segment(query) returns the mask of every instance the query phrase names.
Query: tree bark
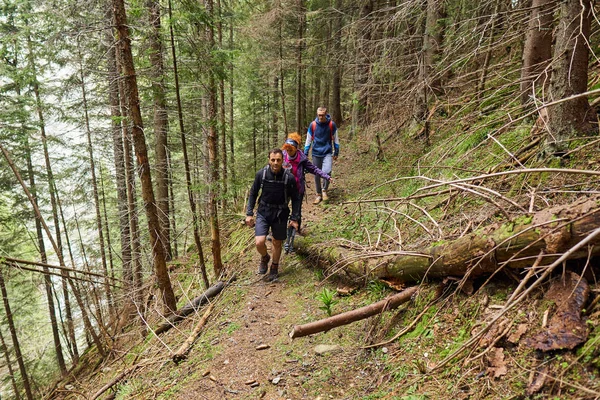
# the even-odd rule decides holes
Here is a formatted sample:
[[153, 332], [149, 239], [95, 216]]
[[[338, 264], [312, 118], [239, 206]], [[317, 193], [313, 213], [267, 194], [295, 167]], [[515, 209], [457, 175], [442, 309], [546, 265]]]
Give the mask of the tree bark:
[[160, 2], [156, 0], [148, 0], [146, 4], [149, 12], [150, 21], [149, 50], [151, 86], [154, 106], [154, 127], [156, 162], [155, 168], [156, 172], [156, 200], [158, 208], [158, 218], [162, 234], [160, 239], [164, 248], [165, 256], [167, 261], [172, 259], [172, 250], [170, 240], [170, 215], [168, 181], [169, 170], [168, 157], [168, 116], [164, 75], [163, 46], [161, 38], [161, 23]]
[[[227, 146], [225, 96], [225, 67], [224, 63], [220, 58], [218, 68], [221, 73], [219, 79], [219, 111], [220, 143], [221, 163], [222, 167], [221, 182], [222, 187], [221, 204], [222, 208], [225, 209], [227, 202], [228, 183], [227, 164]], [[217, 8], [215, 17], [217, 18], [217, 37], [219, 50], [223, 49], [223, 38], [222, 7], [221, 0], [217, 0]]]
[[[42, 103], [37, 76], [36, 66], [33, 53], [31, 36], [27, 36], [29, 64], [33, 72], [33, 80], [32, 84], [35, 97], [36, 110], [38, 115], [41, 139], [42, 140], [46, 170], [48, 181], [50, 198], [53, 218], [55, 226], [57, 250], [57, 256], [59, 260], [63, 260], [62, 247], [60, 232], [60, 224], [58, 216], [54, 180], [48, 149], [44, 116], [42, 109]], [[65, 273], [61, 281], [63, 290], [63, 294], [68, 321], [72, 324], [72, 316], [66, 279], [68, 279], [68, 273]], [[66, 374], [66, 367], [64, 364], [64, 359], [62, 353], [60, 356], [57, 354], [59, 358], [59, 365], [62, 374]], [[63, 365], [60, 367], [61, 359]], [[64, 265], [64, 261], [61, 263]]]
[[20, 400], [21, 398], [17, 385], [14, 372], [13, 367], [6, 343], [1, 329], [0, 330], [0, 350], [4, 355], [5, 360], [8, 371], [13, 389], [15, 400]]
[[311, 335], [315, 333], [326, 331], [336, 327], [344, 325], [373, 316], [398, 307], [400, 305], [410, 300], [413, 295], [417, 292], [418, 287], [410, 287], [401, 292], [375, 303], [361, 308], [336, 315], [325, 319], [302, 325], [295, 325], [289, 335], [291, 339]]
[[[113, 143], [113, 151], [115, 171], [115, 180], [117, 192], [117, 207], [119, 219], [121, 251], [122, 265], [122, 274], [126, 284], [123, 292], [130, 293], [133, 289], [133, 275], [132, 254], [131, 231], [129, 216], [127, 194], [123, 137], [121, 122], [120, 100], [118, 79], [119, 77], [116, 56], [116, 52], [112, 30], [106, 30], [106, 47], [108, 78], [108, 90], [111, 120], [111, 127]], [[111, 8], [107, 7], [107, 15], [106, 20], [111, 22]]]
[[[462, 237], [452, 242], [434, 245], [420, 253], [405, 253], [384, 252], [373, 254], [356, 253], [340, 247], [332, 247], [320, 251], [320, 256], [334, 264], [343, 265], [342, 272], [352, 278], [364, 279], [365, 275], [380, 278], [394, 278], [403, 282], [413, 282], [428, 278], [439, 278], [447, 276], [462, 276], [466, 274], [472, 277], [493, 273], [506, 266], [513, 268], [523, 268], [531, 265], [541, 250], [545, 251], [544, 261], [551, 262], [557, 258], [556, 254], [564, 252], [583, 239], [600, 224], [600, 209], [596, 204], [598, 199], [592, 198], [565, 206], [560, 206], [538, 212], [532, 218], [524, 217], [501, 225], [495, 224]], [[303, 237], [296, 238], [298, 252], [313, 253]], [[588, 257], [588, 248], [570, 254], [571, 259]], [[596, 246], [592, 248], [594, 254], [600, 253], [600, 247]], [[594, 239], [593, 245], [600, 243], [600, 239]]]
[[306, 25], [304, 0], [296, 0], [297, 16], [298, 20], [297, 35], [296, 58], [296, 132], [302, 135], [304, 127], [303, 100], [303, 75], [304, 69], [302, 63], [302, 55], [304, 48], [304, 33]]
[[153, 254], [154, 269], [166, 314], [171, 314], [176, 308], [176, 299], [171, 284], [166, 264], [166, 256], [164, 248], [161, 242], [162, 234], [158, 216], [158, 210], [155, 200], [147, 149], [143, 129], [138, 91], [136, 74], [134, 66], [124, 1], [120, 0], [113, 0], [113, 11], [119, 40], [117, 48], [123, 75], [123, 81], [126, 94], [125, 99], [129, 113], [130, 121], [133, 125], [131, 132], [137, 158], [139, 175], [142, 186], [142, 196], [146, 213], [151, 246]]
[[338, 126], [343, 123], [341, 105], [341, 87], [342, 65], [341, 59], [342, 55], [341, 48], [342, 12], [342, 0], [335, 0], [335, 6], [333, 28], [333, 67], [331, 112], [332, 118]]
[[548, 68], [552, 57], [551, 46], [552, 48], [552, 35], [554, 0], [533, 0], [523, 49], [520, 90], [521, 94], [521, 106], [524, 107], [531, 103], [532, 99], [535, 95], [536, 87], [533, 85], [542, 86], [548, 86], [549, 74]]
[[[556, 35], [556, 42], [552, 64], [553, 65], [551, 86], [550, 90], [551, 100], [557, 100], [585, 92], [588, 84], [588, 59], [592, 4], [591, 0], [568, 0], [561, 3], [559, 24]], [[593, 117], [587, 97], [581, 97], [549, 107], [548, 112], [548, 120], [549, 132], [546, 144], [547, 152], [559, 156], [568, 150], [568, 139], [591, 130], [591, 125], [588, 121]]]
[[[201, 273], [205, 288], [209, 288], [210, 284], [207, 275], [203, 249], [199, 233], [199, 222], [197, 209], [192, 190], [192, 180], [186, 138], [180, 92], [177, 58], [174, 37], [173, 27], [170, 23], [170, 33], [171, 47], [173, 63], [178, 115], [179, 126], [181, 138], [186, 181], [186, 187], [190, 208], [192, 215], [192, 224], [193, 234], [199, 261]], [[172, 8], [171, 1], [169, 0], [169, 17], [172, 21]]]
[[[22, 187], [24, 192], [28, 198], [30, 203], [43, 227], [48, 239], [57, 255], [59, 255], [59, 265], [65, 268], [65, 264], [56, 242], [48, 226], [42, 216], [38, 207], [20, 174], [16, 168], [9, 153], [0, 143], [0, 149], [9, 166]], [[67, 282], [71, 285], [75, 297], [82, 312], [82, 317], [86, 331], [91, 334], [101, 356], [105, 356], [104, 348], [101, 343], [84, 311], [84, 306], [79, 295], [79, 293], [71, 279], [67, 278]], [[63, 278], [66, 274], [68, 278], [68, 273], [64, 272]]]
[[[209, 217], [211, 233], [211, 247], [213, 258], [213, 266], [215, 279], [219, 279], [223, 269], [221, 254], [220, 234], [219, 227], [217, 209], [217, 193], [219, 181], [218, 171], [217, 144], [218, 140], [216, 126], [217, 121], [216, 114], [216, 105], [217, 91], [215, 82], [214, 61], [211, 56], [211, 64], [209, 67], [209, 95], [208, 108], [209, 132], [207, 141], [209, 157]], [[206, 30], [209, 47], [211, 54], [215, 47], [214, 31], [212, 24], [208, 24]], [[206, 0], [206, 6], [208, 15], [214, 19], [214, 13], [213, 0]]]
[[104, 284], [104, 289], [106, 298], [108, 305], [108, 312], [112, 319], [114, 319], [115, 313], [111, 289], [108, 280], [109, 274], [107, 266], [107, 261], [104, 237], [103, 225], [100, 207], [100, 203], [97, 179], [96, 174], [92, 140], [87, 101], [87, 94], [85, 84], [84, 67], [81, 52], [78, 44], [79, 68], [83, 107], [85, 127], [86, 127], [87, 145], [90, 166], [92, 191], [96, 216], [96, 226], [98, 234], [98, 240], [101, 260], [102, 270], [105, 275]]
[[354, 73], [354, 95], [352, 115], [352, 132], [355, 132], [359, 126], [364, 125], [368, 123], [368, 104], [369, 100], [367, 83], [369, 79], [369, 75], [371, 51], [371, 47], [369, 43], [371, 36], [371, 25], [369, 19], [370, 14], [374, 11], [374, 0], [362, 0], [360, 7], [359, 19], [357, 22], [357, 38], [355, 54], [356, 67]]
[[[58, 365], [62, 375], [66, 374], [66, 366], [62, 349], [56, 316], [56, 312], [53, 293], [53, 286], [48, 267], [43, 267], [44, 271], [44, 282], [51, 326], [53, 335], [54, 346]], [[27, 162], [27, 170], [29, 178], [29, 183], [33, 199], [37, 206], [37, 188], [35, 180], [35, 173], [34, 173], [28, 134], [25, 133], [25, 151]], [[40, 256], [42, 263], [47, 263], [47, 257], [41, 223], [33, 211], [33, 215], [35, 222], [37, 239]]]
[[16, 329], [13, 318], [6, 287], [2, 271], [0, 270], [0, 293], [1, 293], [5, 311], [5, 316], [11, 336], [16, 357], [27, 398], [28, 400], [32, 400], [34, 399], [29, 380], [29, 378], [19, 343]]

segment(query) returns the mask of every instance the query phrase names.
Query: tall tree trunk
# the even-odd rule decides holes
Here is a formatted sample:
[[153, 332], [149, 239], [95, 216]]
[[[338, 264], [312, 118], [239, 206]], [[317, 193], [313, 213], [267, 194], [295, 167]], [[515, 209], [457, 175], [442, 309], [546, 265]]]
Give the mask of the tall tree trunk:
[[549, 73], [548, 68], [552, 59], [552, 36], [554, 0], [533, 0], [523, 49], [520, 89], [521, 95], [521, 106], [526, 107], [535, 95], [535, 85], [547, 86], [549, 79]]
[[489, 30], [489, 37], [487, 43], [487, 49], [485, 53], [483, 64], [481, 67], [481, 73], [478, 86], [477, 93], [476, 93], [479, 100], [483, 98], [484, 93], [490, 64], [493, 50], [495, 33], [497, 29], [497, 25], [501, 17], [498, 12], [501, 10], [501, 0], [496, 0], [496, 2], [492, 18], [491, 26]]
[[[62, 249], [62, 243], [60, 231], [60, 222], [58, 218], [57, 206], [53, 173], [49, 156], [42, 103], [37, 77], [36, 66], [34, 59], [31, 37], [27, 36], [27, 40], [29, 52], [28, 57], [31, 70], [33, 74], [33, 82], [32, 84], [35, 97], [36, 109], [38, 116], [40, 133], [42, 141], [46, 168], [53, 219], [55, 225], [56, 241], [56, 251], [61, 266], [64, 266], [64, 259]], [[64, 300], [65, 304], [65, 309], [68, 325], [73, 324], [69, 292], [67, 287], [69, 275], [65, 270], [61, 270], [62, 280], [61, 279]]]
[[102, 269], [104, 276], [104, 287], [106, 299], [108, 303], [108, 312], [112, 319], [115, 314], [111, 290], [109, 282], [109, 274], [107, 266], [106, 254], [104, 236], [103, 225], [100, 207], [100, 201], [98, 192], [97, 179], [96, 175], [90, 124], [89, 119], [87, 100], [87, 95], [85, 85], [85, 79], [82, 56], [80, 51], [79, 42], [78, 44], [80, 80], [81, 86], [84, 117], [86, 130], [88, 154], [89, 158], [94, 205], [96, 216], [96, 225], [97, 229]]
[[5, 313], [5, 317], [9, 328], [13, 345], [23, 384], [26, 394], [28, 400], [32, 400], [34, 399], [29, 380], [29, 378], [19, 343], [17, 333], [10, 306], [6, 287], [2, 271], [0, 267], [0, 292], [2, 295]]
[[[211, 232], [211, 246], [213, 258], [213, 266], [216, 280], [220, 277], [223, 268], [221, 256], [220, 234], [219, 230], [217, 210], [217, 198], [216, 193], [218, 186], [218, 172], [216, 118], [216, 101], [217, 93], [215, 81], [214, 65], [214, 61], [211, 56], [211, 65], [209, 69], [208, 106], [208, 118], [209, 122], [208, 139], [207, 143], [209, 156], [209, 216]], [[211, 54], [215, 47], [214, 30], [211, 23], [207, 28], [207, 36], [209, 47]], [[214, 19], [215, 16], [213, 4], [213, 0], [206, 0], [206, 5], [208, 16]]]
[[[588, 45], [589, 41], [592, 10], [592, 0], [568, 0], [561, 3], [559, 24], [556, 36], [556, 42], [552, 64], [553, 66], [550, 92], [551, 100], [563, 99], [586, 91], [588, 82]], [[549, 123], [548, 122], [549, 132], [546, 145], [548, 152], [557, 155], [562, 155], [568, 147], [566, 140], [574, 136], [591, 131], [591, 126], [588, 121], [593, 117], [587, 97], [580, 97], [549, 107], [548, 111]]]
[[439, 93], [441, 89], [441, 80], [439, 76], [435, 75], [434, 71], [435, 67], [439, 60], [441, 52], [444, 35], [444, 19], [446, 15], [443, 0], [427, 0], [427, 10], [425, 31], [424, 44], [424, 62], [425, 76], [428, 81], [429, 88], [435, 93]]
[[[199, 223], [198, 214], [192, 188], [192, 180], [186, 140], [182, 106], [180, 93], [178, 67], [173, 28], [172, 24], [169, 25], [170, 33], [171, 49], [173, 61], [175, 85], [179, 124], [182, 146], [182, 151], [183, 155], [188, 199], [192, 216], [193, 234], [200, 266], [200, 270], [205, 288], [208, 288], [210, 285], [207, 274], [203, 250], [199, 232]], [[172, 7], [171, 0], [169, 0], [169, 19], [172, 20]]]
[[360, 7], [359, 19], [356, 25], [357, 29], [357, 40], [355, 54], [356, 63], [354, 81], [354, 94], [352, 114], [352, 133], [356, 132], [359, 126], [368, 123], [368, 103], [369, 101], [367, 84], [369, 79], [370, 61], [371, 47], [369, 43], [371, 36], [371, 25], [369, 20], [374, 8], [374, 0], [363, 0]]
[[[64, 259], [52, 234], [30, 192], [16, 167], [15, 166], [9, 153], [0, 143], [0, 150], [12, 171], [22, 187], [24, 192], [28, 198], [30, 203], [36, 214], [36, 218], [40, 221], [48, 239], [59, 258], [59, 264], [61, 267], [65, 267]], [[71, 286], [75, 297], [82, 312], [82, 317], [87, 333], [91, 334], [98, 349], [99, 354], [104, 357], [106, 354], [103, 346], [95, 332], [88, 318], [86, 313], [83, 312], [84, 306], [78, 291], [67, 273], [67, 281]]]
[[279, 146], [278, 129], [278, 121], [279, 103], [278, 99], [279, 85], [279, 78], [276, 74], [273, 78], [273, 99], [272, 114], [272, 139], [275, 146]]
[[[219, 94], [220, 98], [219, 107], [219, 125], [221, 133], [220, 136], [221, 163], [222, 167], [222, 174], [221, 179], [222, 189], [221, 202], [223, 210], [226, 206], [227, 202], [228, 183], [227, 180], [227, 147], [226, 124], [225, 95], [225, 66], [223, 61], [219, 61], [219, 70], [221, 71], [219, 79]], [[223, 48], [223, 38], [222, 9], [221, 0], [217, 0], [217, 8], [216, 12], [217, 24], [217, 33], [219, 50]]]
[[[44, 283], [48, 305], [49, 314], [55, 351], [58, 365], [63, 377], [67, 371], [62, 349], [56, 316], [56, 312], [53, 293], [53, 286], [48, 267], [44, 267]], [[32, 196], [35, 203], [38, 204], [37, 195], [37, 188], [35, 180], [35, 171], [34, 173], [28, 134], [24, 131], [25, 139], [25, 154], [27, 162], [27, 169]], [[36, 233], [41, 262], [47, 264], [47, 257], [42, 230], [41, 223], [33, 212], [36, 229]], [[17, 90], [17, 94], [20, 95], [20, 90]]]
[[[137, 205], [136, 201], [137, 195], [135, 176], [135, 168], [133, 159], [131, 127], [124, 119], [122, 125], [122, 131], [123, 151], [127, 192], [127, 203], [129, 224], [131, 228], [132, 261], [132, 275], [133, 291], [131, 294], [132, 301], [140, 307], [144, 307], [142, 299], [143, 295], [142, 290], [143, 283], [141, 246]], [[125, 95], [124, 81], [120, 78], [118, 81], [121, 110], [121, 115], [127, 116], [127, 106], [124, 101]], [[120, 68], [118, 70], [120, 74]]]
[[296, 0], [297, 19], [298, 23], [297, 34], [296, 59], [296, 131], [300, 134], [302, 134], [304, 129], [303, 100], [304, 96], [303, 89], [303, 74], [302, 55], [304, 47], [304, 33], [306, 24], [304, 0]]
[[161, 36], [160, 0], [148, 0], [146, 4], [149, 12], [150, 23], [149, 48], [150, 68], [152, 92], [154, 104], [154, 126], [156, 162], [155, 168], [156, 174], [156, 200], [158, 208], [158, 218], [161, 229], [160, 240], [164, 248], [166, 260], [171, 260], [172, 254], [170, 239], [170, 225], [168, 179], [168, 172], [169, 168], [167, 155], [168, 151], [168, 116], [165, 91], [164, 74], [163, 48]]
[[[128, 206], [126, 176], [125, 169], [124, 148], [120, 106], [119, 85], [118, 81], [119, 77], [116, 56], [116, 52], [112, 30], [106, 30], [106, 47], [108, 78], [108, 89], [111, 118], [111, 126], [113, 145], [113, 150], [115, 169], [115, 179], [117, 191], [117, 207], [119, 219], [121, 251], [123, 280], [125, 281], [124, 294], [128, 294], [132, 292], [133, 288], [133, 276], [132, 253], [131, 230]], [[112, 10], [108, 6], [106, 20], [111, 22], [112, 18]]]
[[[233, 61], [230, 61], [229, 66], [229, 128], [230, 132], [229, 141], [230, 152], [231, 158], [229, 162], [232, 182], [236, 182], [235, 162], [234, 139], [234, 66]], [[233, 18], [231, 18], [229, 28], [229, 50], [234, 51], [234, 29]]]
[[333, 30], [332, 34], [333, 38], [333, 47], [332, 52], [334, 57], [329, 57], [333, 64], [333, 75], [331, 79], [331, 116], [338, 126], [344, 122], [342, 119], [342, 67], [343, 63], [341, 62], [342, 58], [342, 0], [334, 0], [335, 10], [333, 20]]
[[[114, 265], [112, 253], [112, 246], [110, 233], [110, 229], [107, 210], [106, 201], [105, 187], [104, 182], [104, 175], [102, 165], [100, 165], [100, 189], [102, 201], [102, 207], [104, 222], [104, 226], [106, 230], [106, 242], [108, 251], [107, 252], [109, 271], [109, 276], [112, 278], [113, 282], [115, 278]], [[114, 296], [113, 299], [114, 302]]]
[[[283, 119], [283, 132], [286, 137], [289, 132], [289, 128], [287, 116], [285, 100], [284, 79], [284, 70], [283, 65], [284, 65], [283, 42], [283, 18], [279, 18], [277, 27], [278, 31], [278, 52], [279, 58], [278, 62], [279, 66], [280, 95], [281, 99], [281, 108]], [[282, 12], [281, 0], [276, 0], [276, 7], [280, 16]], [[296, 131], [300, 134], [302, 134], [302, 131]]]
[[[79, 354], [77, 340], [73, 318], [68, 314], [65, 328], [65, 322], [62, 318], [62, 314], [60, 312], [63, 329], [68, 332], [71, 352], [73, 359], [73, 363], [77, 364], [79, 360]], [[70, 258], [71, 266], [75, 268], [75, 263], [66, 223], [63, 210], [62, 204], [57, 190], [57, 203], [63, 228], [67, 248]], [[61, 310], [59, 300], [59, 296], [55, 294], [55, 296], [59, 305], [58, 309]], [[85, 309], [81, 310], [81, 313], [86, 313]]]
[[12, 366], [13, 366], [3, 334], [0, 328], [0, 352], [4, 353], [4, 358], [6, 362], [6, 367], [7, 367], [13, 390], [15, 400], [20, 400], [21, 398], [20, 394], [18, 389], [14, 371]]
[[176, 299], [171, 284], [166, 264], [166, 256], [164, 248], [161, 242], [162, 235], [158, 215], [158, 211], [155, 201], [147, 150], [143, 129], [143, 122], [141, 116], [136, 74], [133, 61], [125, 8], [123, 0], [113, 0], [113, 10], [119, 39], [117, 49], [122, 70], [125, 93], [125, 100], [133, 126], [131, 132], [135, 149], [140, 179], [142, 186], [142, 197], [144, 201], [151, 245], [153, 254], [154, 268], [166, 313], [170, 314], [176, 310]]

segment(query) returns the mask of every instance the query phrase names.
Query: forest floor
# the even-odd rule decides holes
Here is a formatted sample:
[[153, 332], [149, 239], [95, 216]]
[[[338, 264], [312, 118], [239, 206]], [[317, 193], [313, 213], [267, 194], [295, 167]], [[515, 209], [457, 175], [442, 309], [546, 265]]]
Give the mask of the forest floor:
[[[466, 356], [433, 373], [426, 372], [466, 341], [497, 313], [516, 286], [516, 280], [501, 275], [472, 296], [459, 292], [432, 306], [431, 299], [441, 286], [439, 282], [420, 284], [420, 295], [397, 310], [310, 336], [291, 340], [288, 335], [294, 326], [327, 317], [318, 296], [326, 287], [333, 291], [343, 283], [326, 279], [312, 258], [293, 254], [282, 255], [279, 281], [271, 283], [256, 274], [259, 258], [254, 246], [252, 228], [234, 227], [242, 245], [225, 251], [228, 271], [237, 277], [214, 301], [213, 311], [186, 359], [176, 364], [170, 357], [188, 337], [204, 313], [204, 308], [161, 335], [148, 334], [142, 338], [137, 326], [130, 326], [115, 338], [110, 356], [98, 362], [92, 350], [84, 357], [79, 368], [48, 397], [54, 399], [401, 399], [516, 399], [535, 398], [568, 399], [597, 398], [600, 392], [595, 345], [600, 338], [597, 334], [589, 340], [592, 350], [576, 352], [564, 351], [543, 355], [520, 343], [520, 338], [539, 329], [545, 310], [552, 310], [552, 304], [543, 298], [543, 290], [537, 292], [499, 323], [501, 330], [467, 351]], [[309, 237], [347, 214], [341, 211], [343, 201], [370, 181], [374, 185], [377, 173], [368, 167], [357, 180], [354, 161], [341, 159], [333, 166], [336, 181], [331, 189], [329, 202], [313, 206], [314, 182], [311, 175], [307, 177], [309, 187], [303, 208], [305, 234]], [[369, 282], [348, 296], [336, 297], [335, 314], [376, 302], [394, 292], [380, 282]], [[189, 260], [178, 260], [173, 266], [171, 277], [179, 297], [196, 298], [203, 290], [197, 271]], [[410, 329], [399, 339], [368, 350], [365, 346], [387, 340], [408, 325]], [[588, 318], [589, 327], [595, 327], [600, 319], [597, 312]], [[540, 385], [530, 397], [526, 390], [533, 385]], [[154, 318], [149, 325], [154, 328], [163, 321]], [[590, 281], [591, 291], [598, 291], [598, 284]], [[110, 388], [95, 396], [108, 384]], [[180, 298], [179, 306], [188, 302]]]

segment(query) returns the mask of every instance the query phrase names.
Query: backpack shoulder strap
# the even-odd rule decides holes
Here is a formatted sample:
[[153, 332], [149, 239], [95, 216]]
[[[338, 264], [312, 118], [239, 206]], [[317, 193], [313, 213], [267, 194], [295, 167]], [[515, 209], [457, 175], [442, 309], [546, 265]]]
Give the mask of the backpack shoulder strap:
[[316, 128], [316, 121], [313, 120], [311, 124], [311, 129], [313, 137], [313, 139], [315, 134]]
[[334, 140], [333, 127], [333, 122], [331, 119], [329, 122], [330, 136], [332, 141]]
[[267, 167], [269, 166], [265, 166], [263, 169], [263, 171], [261, 183], [260, 190], [262, 196], [262, 191], [266, 177]]

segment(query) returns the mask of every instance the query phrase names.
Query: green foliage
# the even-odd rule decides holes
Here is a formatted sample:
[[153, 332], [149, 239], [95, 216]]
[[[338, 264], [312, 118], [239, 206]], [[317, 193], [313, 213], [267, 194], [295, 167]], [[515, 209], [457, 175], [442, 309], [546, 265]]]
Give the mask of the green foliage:
[[332, 307], [337, 304], [340, 300], [334, 300], [334, 295], [335, 297], [336, 292], [331, 290], [325, 287], [323, 289], [316, 297], [317, 300], [321, 301], [322, 305], [318, 309], [324, 310], [328, 316], [332, 316]]

